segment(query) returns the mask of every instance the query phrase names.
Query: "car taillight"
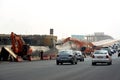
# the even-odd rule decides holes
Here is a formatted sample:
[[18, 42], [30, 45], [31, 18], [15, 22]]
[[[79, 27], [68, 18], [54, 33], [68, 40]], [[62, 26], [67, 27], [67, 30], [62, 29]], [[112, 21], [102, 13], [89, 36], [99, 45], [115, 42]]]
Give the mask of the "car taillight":
[[106, 54], [106, 58], [109, 58], [108, 54], [107, 56]]
[[93, 56], [92, 54], [92, 58], [95, 58], [94, 54]]

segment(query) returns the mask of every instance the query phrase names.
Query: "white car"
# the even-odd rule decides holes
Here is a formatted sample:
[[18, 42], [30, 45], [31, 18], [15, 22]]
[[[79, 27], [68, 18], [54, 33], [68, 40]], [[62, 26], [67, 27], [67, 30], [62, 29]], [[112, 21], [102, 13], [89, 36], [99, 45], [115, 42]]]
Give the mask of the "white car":
[[96, 63], [107, 63], [109, 65], [113, 64], [112, 63], [112, 59], [107, 50], [96, 50], [92, 55], [92, 65], [96, 65]]

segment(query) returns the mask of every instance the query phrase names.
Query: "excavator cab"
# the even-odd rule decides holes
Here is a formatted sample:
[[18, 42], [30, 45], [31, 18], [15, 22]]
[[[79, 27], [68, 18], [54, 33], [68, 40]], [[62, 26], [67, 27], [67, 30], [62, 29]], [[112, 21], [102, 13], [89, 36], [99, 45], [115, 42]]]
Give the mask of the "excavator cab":
[[81, 47], [80, 51], [84, 52], [86, 49], [86, 47]]
[[26, 52], [27, 54], [30, 47], [30, 45], [28, 44], [24, 44], [22, 48], [22, 52], [25, 56], [26, 54]]

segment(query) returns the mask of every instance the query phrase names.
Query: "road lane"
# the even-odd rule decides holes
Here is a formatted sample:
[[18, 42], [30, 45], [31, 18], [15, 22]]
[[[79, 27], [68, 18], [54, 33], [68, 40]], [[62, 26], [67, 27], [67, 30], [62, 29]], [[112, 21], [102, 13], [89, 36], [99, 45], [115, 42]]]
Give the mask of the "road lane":
[[109, 65], [103, 64], [99, 64], [95, 66], [92, 66], [91, 63], [91, 58], [86, 58], [84, 62], [78, 62], [78, 64], [76, 65], [66, 64], [60, 65], [56, 65], [55, 60], [43, 61], [36, 61], [28, 62], [28, 61], [17, 63], [18, 62], [14, 62], [8, 63], [10, 62], [1, 63], [0, 66], [0, 80], [81, 80], [79, 79], [86, 80], [116, 80], [120, 80], [119, 74], [120, 72], [119, 68], [120, 66], [120, 58], [117, 58], [117, 54], [113, 55], [113, 65], [107, 66]]

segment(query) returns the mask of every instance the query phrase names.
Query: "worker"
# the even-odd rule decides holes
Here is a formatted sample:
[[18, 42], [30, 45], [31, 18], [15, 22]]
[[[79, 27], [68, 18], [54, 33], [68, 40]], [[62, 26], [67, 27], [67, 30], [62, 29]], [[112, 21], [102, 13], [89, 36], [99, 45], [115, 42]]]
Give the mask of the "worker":
[[41, 60], [43, 60], [43, 50], [41, 50], [40, 55]]

